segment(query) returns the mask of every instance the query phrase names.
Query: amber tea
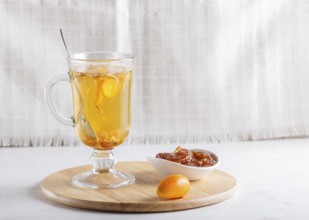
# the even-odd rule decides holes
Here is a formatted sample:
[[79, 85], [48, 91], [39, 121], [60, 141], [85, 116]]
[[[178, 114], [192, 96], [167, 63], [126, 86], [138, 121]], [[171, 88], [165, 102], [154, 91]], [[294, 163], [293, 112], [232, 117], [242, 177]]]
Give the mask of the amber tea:
[[[128, 136], [131, 118], [131, 97], [131, 86], [132, 72], [121, 66], [111, 66], [97, 65], [89, 67], [86, 71], [80, 72], [71, 71], [70, 74], [73, 96], [74, 119], [76, 124], [75, 131], [81, 141], [85, 144], [98, 150], [111, 149], [121, 144]], [[87, 120], [90, 126], [83, 126], [82, 120]], [[92, 129], [94, 135], [88, 135], [92, 133], [88, 129]]]

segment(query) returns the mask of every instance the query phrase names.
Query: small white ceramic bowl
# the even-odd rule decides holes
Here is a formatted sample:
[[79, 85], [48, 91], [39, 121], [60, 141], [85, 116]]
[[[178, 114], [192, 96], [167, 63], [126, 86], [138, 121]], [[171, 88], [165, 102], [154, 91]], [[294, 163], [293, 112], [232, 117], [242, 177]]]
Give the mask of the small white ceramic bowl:
[[188, 150], [195, 151], [204, 152], [211, 155], [216, 161], [216, 162], [213, 166], [205, 167], [197, 167], [184, 165], [155, 157], [155, 155], [153, 156], [149, 156], [147, 159], [156, 170], [163, 175], [166, 176], [174, 174], [180, 174], [186, 176], [191, 181], [198, 180], [204, 178], [218, 167], [220, 163], [220, 160], [218, 156], [214, 153], [210, 151], [201, 149], [190, 149]]

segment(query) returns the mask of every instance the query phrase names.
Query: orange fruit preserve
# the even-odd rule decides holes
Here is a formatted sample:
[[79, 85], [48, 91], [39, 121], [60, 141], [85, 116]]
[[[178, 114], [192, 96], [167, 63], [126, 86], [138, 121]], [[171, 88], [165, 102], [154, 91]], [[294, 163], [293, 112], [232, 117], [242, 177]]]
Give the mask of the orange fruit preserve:
[[185, 176], [177, 174], [173, 174], [173, 175], [168, 176], [162, 180], [159, 184], [157, 188], [157, 195], [161, 198], [169, 199], [173, 199], [180, 198], [184, 196], [189, 192], [190, 188], [190, 183], [189, 179]]

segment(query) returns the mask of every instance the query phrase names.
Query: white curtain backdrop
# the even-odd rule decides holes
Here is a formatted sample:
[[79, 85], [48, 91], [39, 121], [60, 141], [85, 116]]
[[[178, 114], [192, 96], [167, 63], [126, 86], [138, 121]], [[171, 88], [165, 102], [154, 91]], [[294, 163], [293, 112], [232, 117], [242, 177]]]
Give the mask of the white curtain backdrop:
[[[231, 1], [193, 0], [75, 0], [50, 1], [46, 0], [0, 0], [0, 146], [52, 145], [74, 145], [79, 144], [72, 129], [57, 122], [48, 111], [44, 99], [44, 85], [48, 78], [56, 74], [67, 74], [66, 53], [59, 34], [59, 28], [63, 29], [68, 46], [72, 52], [87, 51], [110, 50], [133, 52], [138, 56], [134, 76], [133, 107], [133, 121], [129, 143], [180, 143], [220, 141], [252, 140], [270, 138], [291, 137], [309, 134], [309, 0], [237, 0]], [[64, 83], [56, 87], [54, 95], [59, 110], [69, 116], [72, 111], [70, 87]]]

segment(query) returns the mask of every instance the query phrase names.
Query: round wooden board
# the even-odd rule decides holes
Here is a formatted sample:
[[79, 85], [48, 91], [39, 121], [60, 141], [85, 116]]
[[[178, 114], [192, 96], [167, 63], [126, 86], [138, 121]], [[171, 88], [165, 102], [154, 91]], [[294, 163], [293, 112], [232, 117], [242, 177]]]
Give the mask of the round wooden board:
[[189, 209], [214, 204], [225, 200], [231, 197], [236, 190], [237, 180], [232, 176], [224, 172], [217, 170], [214, 171], [205, 178], [201, 180], [191, 182], [190, 192], [184, 197], [180, 199], [170, 200], [159, 199], [156, 194], [156, 188], [162, 178], [156, 170], [147, 162], [119, 162], [116, 167], [119, 170], [133, 174], [136, 178], [135, 184], [125, 187], [117, 189], [81, 189], [72, 187], [71, 182], [72, 175], [89, 170], [91, 166], [83, 166], [66, 169], [52, 174], [46, 177], [41, 184], [41, 188], [45, 196], [58, 203], [74, 207], [87, 209], [120, 212], [157, 212], [172, 211]]

